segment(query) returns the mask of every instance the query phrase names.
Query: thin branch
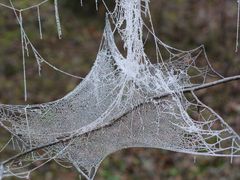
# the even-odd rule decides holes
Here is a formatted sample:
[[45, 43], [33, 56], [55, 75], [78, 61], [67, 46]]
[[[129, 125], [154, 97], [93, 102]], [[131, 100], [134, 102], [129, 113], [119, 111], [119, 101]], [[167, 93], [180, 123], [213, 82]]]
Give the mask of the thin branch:
[[[96, 131], [104, 127], [110, 126], [116, 121], [117, 121], [128, 114], [140, 107], [146, 104], [151, 103], [151, 100], [148, 101], [143, 103], [139, 104], [130, 110], [123, 114], [117, 118], [113, 119], [110, 121], [106, 123], [102, 124], [96, 123], [92, 123], [84, 127], [78, 131], [77, 132], [77, 133], [70, 136], [66, 136], [61, 138], [54, 142], [44, 145], [34, 148], [22, 153], [18, 154], [7, 160], [2, 163], [2, 165], [5, 165], [15, 160], [15, 159], [19, 159], [24, 156], [36, 151], [39, 150], [53, 146], [61, 143], [63, 144], [81, 136], [88, 133]], [[179, 92], [184, 93], [189, 93], [200, 90], [205, 89], [230, 82], [233, 81], [240, 80], [240, 75], [235, 75], [237, 76], [233, 76], [222, 79], [208, 83], [200, 85], [184, 88], [184, 89], [179, 91]], [[153, 98], [153, 100], [159, 100], [167, 97], [175, 93], [167, 93], [157, 97]], [[178, 92], [174, 92], [177, 93], [178, 93]]]
[[222, 79], [208, 83], [206, 83], [202, 85], [195, 86], [187, 88], [186, 88], [181, 92], [186, 93], [192, 91], [199, 91], [197, 90], [205, 89], [215, 86], [222, 84], [223, 84], [233, 81], [240, 80], [240, 75], [235, 75], [237, 76], [233, 76]]

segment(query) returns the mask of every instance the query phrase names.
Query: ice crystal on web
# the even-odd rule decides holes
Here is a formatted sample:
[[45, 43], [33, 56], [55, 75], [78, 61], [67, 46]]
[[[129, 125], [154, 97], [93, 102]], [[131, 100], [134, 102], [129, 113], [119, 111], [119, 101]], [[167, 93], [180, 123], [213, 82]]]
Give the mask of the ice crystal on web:
[[[240, 153], [240, 137], [232, 128], [225, 123], [223, 119], [210, 108], [201, 102], [194, 93], [193, 87], [200, 88], [207, 85], [206, 79], [208, 75], [214, 75], [224, 79], [212, 67], [208, 60], [203, 46], [187, 51], [178, 50], [165, 44], [155, 35], [151, 20], [148, 0], [116, 0], [116, 7], [112, 12], [108, 11], [106, 15], [106, 23], [102, 40], [96, 60], [90, 72], [75, 89], [64, 97], [56, 101], [37, 105], [0, 105], [0, 125], [12, 134], [10, 141], [14, 142], [18, 154], [2, 162], [0, 169], [0, 177], [16, 176], [22, 178], [29, 177], [30, 173], [51, 160], [70, 163], [84, 176], [89, 180], [93, 179], [102, 160], [108, 155], [121, 149], [133, 147], [142, 147], [157, 148], [198, 155], [238, 157]], [[1, 5], [14, 11], [20, 28], [22, 41], [23, 61], [26, 50], [31, 50], [35, 55], [38, 64], [46, 63], [60, 72], [70, 75], [48, 63], [35, 48], [24, 29], [21, 13], [30, 8], [36, 8], [39, 22], [40, 38], [42, 38], [40, 11], [40, 6], [48, 1], [41, 1], [24, 9], [18, 9], [11, 0], [6, 2], [1, 2]], [[152, 63], [145, 52], [143, 39], [145, 30], [152, 35], [156, 50], [156, 63]], [[60, 39], [62, 34], [58, 10], [58, 1], [54, 0], [57, 28]], [[115, 35], [120, 36], [123, 42], [124, 54], [120, 51], [115, 41]], [[163, 50], [168, 54], [168, 58], [164, 58], [161, 53]], [[149, 24], [143, 20], [143, 16], [147, 17]], [[186, 97], [185, 92], [191, 93]]]

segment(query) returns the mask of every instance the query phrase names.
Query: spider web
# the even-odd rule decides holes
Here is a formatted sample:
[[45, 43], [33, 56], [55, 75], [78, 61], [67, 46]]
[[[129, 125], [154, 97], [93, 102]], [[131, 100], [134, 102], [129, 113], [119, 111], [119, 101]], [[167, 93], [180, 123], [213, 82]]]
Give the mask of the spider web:
[[[96, 60], [90, 72], [75, 89], [64, 97], [56, 101], [37, 105], [0, 105], [0, 125], [11, 133], [12, 137], [3, 149], [9, 146], [11, 142], [15, 144], [15, 148], [19, 153], [0, 164], [0, 177], [16, 176], [20, 178], [29, 178], [30, 173], [53, 159], [60, 164], [68, 163], [73, 166], [85, 177], [89, 180], [93, 179], [102, 160], [110, 154], [124, 148], [137, 147], [157, 148], [198, 155], [233, 157], [240, 157], [240, 137], [231, 127], [227, 125], [221, 117], [198, 99], [194, 92], [187, 96], [183, 93], [184, 89], [200, 85], [206, 84], [208, 75], [224, 78], [216, 72], [210, 64], [203, 46], [185, 52], [169, 46], [156, 37], [151, 19], [148, 0], [116, 0], [116, 7], [111, 13], [108, 9], [106, 16], [106, 23], [102, 40]], [[20, 28], [22, 41], [23, 59], [27, 50], [32, 50], [40, 67], [41, 63], [45, 63], [57, 70], [68, 75], [72, 75], [58, 69], [46, 61], [34, 47], [24, 30], [21, 16], [22, 12], [31, 8], [36, 8], [38, 12], [38, 18], [41, 25], [39, 7], [48, 1], [42, 1], [23, 9], [16, 8], [13, 2], [1, 3], [1, 5], [14, 11]], [[145, 32], [149, 33], [145, 41], [153, 41], [156, 48], [156, 63], [151, 62], [144, 50], [144, 43]], [[59, 38], [61, 38], [61, 27], [57, 5], [57, 0], [54, 1], [56, 21]], [[120, 36], [123, 43], [122, 51], [116, 44], [115, 36]], [[149, 20], [145, 23], [143, 16]]]

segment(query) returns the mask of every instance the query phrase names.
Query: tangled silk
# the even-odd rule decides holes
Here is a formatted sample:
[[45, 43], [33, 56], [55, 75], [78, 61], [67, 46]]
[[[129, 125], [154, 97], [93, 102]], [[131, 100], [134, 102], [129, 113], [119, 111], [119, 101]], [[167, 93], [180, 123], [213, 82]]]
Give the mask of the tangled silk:
[[[106, 23], [100, 49], [93, 67], [90, 72], [74, 90], [61, 99], [44, 104], [34, 105], [0, 105], [0, 125], [12, 134], [10, 141], [16, 143], [15, 147], [19, 154], [4, 161], [0, 167], [0, 177], [16, 176], [22, 178], [29, 177], [30, 173], [51, 160], [70, 163], [84, 176], [89, 180], [93, 179], [102, 160], [111, 153], [125, 148], [140, 147], [157, 148], [198, 155], [240, 157], [240, 137], [232, 128], [228, 126], [220, 116], [198, 99], [191, 88], [205, 85], [207, 76], [211, 74], [223, 79], [211, 66], [208, 60], [203, 46], [187, 51], [178, 50], [165, 44], [156, 37], [152, 26], [148, 0], [116, 0], [116, 6], [114, 10], [106, 14]], [[23, 47], [27, 43], [34, 54], [38, 63], [48, 63], [37, 51], [25, 32], [21, 18], [21, 10], [17, 9], [10, 0], [9, 3], [1, 3], [1, 5], [14, 11], [20, 27]], [[149, 33], [156, 47], [156, 63], [151, 62], [144, 50], [145, 32]], [[61, 36], [61, 28], [57, 5], [57, 0], [55, 0], [56, 19], [59, 38]], [[115, 40], [116, 35], [120, 36], [123, 43], [123, 52], [117, 47]], [[25, 9], [35, 8], [39, 11], [39, 6], [48, 1], [44, 1]], [[162, 50], [167, 54], [167, 58], [162, 56]], [[144, 23], [143, 16], [150, 21]], [[188, 92], [188, 97], [184, 94]]]

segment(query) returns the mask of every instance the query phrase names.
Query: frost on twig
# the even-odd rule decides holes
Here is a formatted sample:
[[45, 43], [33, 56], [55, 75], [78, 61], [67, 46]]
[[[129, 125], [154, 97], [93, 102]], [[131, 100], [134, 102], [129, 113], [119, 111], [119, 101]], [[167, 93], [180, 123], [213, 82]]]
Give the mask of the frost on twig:
[[37, 9], [37, 13], [38, 19], [39, 29], [40, 39], [43, 39], [42, 29], [41, 18], [40, 12], [40, 8], [38, 5]]
[[[204, 45], [191, 50], [185, 51], [174, 48], [162, 42], [154, 32], [147, 0], [116, 0], [116, 6], [113, 12], [107, 11], [106, 22], [102, 42], [93, 67], [85, 79], [71, 92], [59, 100], [43, 104], [26, 106], [0, 105], [0, 125], [12, 134], [12, 140], [16, 144], [15, 148], [19, 153], [3, 162], [3, 178], [14, 175], [18, 177], [28, 177], [31, 172], [53, 160], [70, 163], [84, 176], [89, 180], [93, 179], [102, 160], [111, 153], [125, 148], [138, 147], [158, 148], [197, 155], [216, 156], [221, 156], [233, 158], [240, 156], [240, 137], [216, 112], [200, 101], [194, 91], [231, 81], [240, 79], [240, 76], [225, 78], [215, 71], [208, 60]], [[153, 64], [144, 50], [143, 32], [146, 31], [153, 37], [155, 46], [157, 63]], [[20, 18], [19, 22], [22, 34], [23, 46], [27, 46], [33, 51], [38, 63], [45, 63], [62, 73], [66, 73], [56, 68], [43, 59], [30, 40], [25, 32]], [[124, 43], [125, 54], [121, 53], [115, 41], [115, 35], [119, 35]], [[150, 22], [150, 28], [143, 20], [142, 15], [147, 16]], [[208, 76], [215, 76], [218, 80], [208, 83]], [[56, 19], [59, 29], [60, 25], [58, 12], [56, 10]], [[162, 55], [162, 48], [168, 56], [165, 60]], [[58, 4], [55, 0], [55, 10]]]
[[63, 38], [62, 37], [62, 32], [60, 20], [58, 6], [58, 0], [54, 0], [55, 14], [56, 21], [58, 34], [59, 39]]
[[237, 0], [238, 6], [237, 21], [237, 28], [236, 43], [236, 52], [238, 52], [239, 44], [239, 35], [240, 31], [239, 33], [240, 29], [239, 26], [240, 28], [240, 0]]
[[[45, 63], [46, 64], [55, 70], [60, 72], [64, 74], [75, 78], [82, 79], [81, 77], [73, 75], [64, 71], [59, 69], [53, 65], [51, 64], [42, 57], [36, 49], [34, 45], [29, 38], [24, 28], [23, 20], [22, 16], [25, 11], [30, 11], [28, 10], [36, 9], [37, 13], [37, 17], [39, 29], [40, 39], [44, 38], [43, 37], [42, 30], [41, 16], [40, 11], [40, 7], [42, 6], [50, 0], [37, 1], [29, 6], [21, 8], [17, 7], [16, 8], [15, 1], [11, 0], [3, 0], [1, 1], [0, 2], [0, 6], [2, 6], [7, 8], [13, 11], [17, 20], [17, 22], [19, 25], [20, 32], [21, 36], [22, 55], [23, 71], [24, 93], [24, 98], [26, 102], [27, 100], [27, 90], [26, 63], [27, 57], [25, 56], [29, 56], [30, 50], [34, 55], [38, 66], [39, 72], [39, 76], [41, 73], [41, 63]], [[59, 39], [61, 39], [62, 35], [62, 31], [61, 26], [58, 7], [58, 0], [55, 0], [54, 3], [56, 25]]]
[[0, 180], [2, 179], [3, 175], [3, 166], [4, 165], [0, 164]]

